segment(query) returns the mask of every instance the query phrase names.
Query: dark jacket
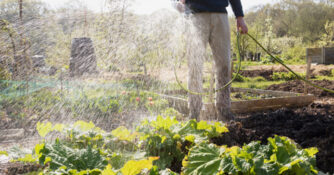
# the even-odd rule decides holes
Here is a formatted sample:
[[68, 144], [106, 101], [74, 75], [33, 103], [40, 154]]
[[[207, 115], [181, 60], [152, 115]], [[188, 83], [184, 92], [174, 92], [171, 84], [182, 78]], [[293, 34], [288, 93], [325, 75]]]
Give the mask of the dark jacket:
[[227, 13], [226, 7], [229, 5], [229, 2], [232, 6], [233, 11], [236, 17], [244, 16], [243, 10], [242, 8], [241, 1], [239, 0], [186, 0], [187, 7], [194, 13], [209, 12], [223, 13]]

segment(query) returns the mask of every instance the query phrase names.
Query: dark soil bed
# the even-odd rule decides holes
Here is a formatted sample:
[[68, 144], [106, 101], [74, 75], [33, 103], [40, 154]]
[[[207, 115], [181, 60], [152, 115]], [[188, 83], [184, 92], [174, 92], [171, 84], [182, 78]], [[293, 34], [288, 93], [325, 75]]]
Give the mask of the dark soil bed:
[[[267, 80], [272, 81], [272, 76], [274, 73], [287, 72], [285, 73], [289, 72], [285, 69], [284, 68], [276, 70], [272, 69], [252, 70], [242, 70], [240, 71], [240, 75], [247, 77], [259, 77], [259, 76], [263, 77]], [[319, 70], [311, 69], [311, 77], [322, 76], [333, 76], [332, 73], [332, 69], [323, 69]]]
[[13, 163], [9, 163], [7, 164], [0, 164], [0, 174], [12, 175], [23, 174], [40, 170], [42, 167], [39, 165], [35, 164], [31, 164]]
[[231, 122], [228, 127], [230, 132], [219, 138], [214, 139], [213, 142], [220, 145], [227, 144], [230, 146], [237, 145], [241, 146], [245, 143], [250, 143], [248, 142], [259, 140], [264, 143], [266, 143], [268, 137], [272, 137], [275, 135], [286, 136], [296, 141], [302, 148], [316, 147], [320, 150], [317, 156], [317, 166], [321, 171], [326, 172], [334, 173], [334, 105], [327, 105], [313, 104], [308, 107], [293, 110], [289, 109], [283, 109], [272, 112], [255, 114], [238, 118], [236, 122]]
[[[275, 84], [268, 87], [267, 90], [285, 91], [301, 93], [304, 93], [305, 83], [299, 80], [293, 80], [295, 81], [290, 81], [280, 84]], [[316, 87], [309, 86], [308, 89], [308, 93], [313, 94], [316, 96], [321, 97], [334, 97], [334, 94], [332, 93], [327, 92], [320, 89], [314, 88]], [[313, 83], [319, 86], [334, 90], [334, 81], [324, 80], [315, 80], [317, 81], [313, 81]]]

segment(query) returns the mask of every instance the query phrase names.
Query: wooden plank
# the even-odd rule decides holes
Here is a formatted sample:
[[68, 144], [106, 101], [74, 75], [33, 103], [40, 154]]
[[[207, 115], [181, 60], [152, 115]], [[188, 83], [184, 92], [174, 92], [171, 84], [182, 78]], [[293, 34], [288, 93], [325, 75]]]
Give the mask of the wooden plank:
[[306, 51], [306, 56], [310, 58], [312, 58], [312, 60], [314, 63], [323, 64], [323, 49], [321, 48], [307, 48]]
[[298, 107], [305, 106], [310, 104], [315, 100], [315, 96], [311, 95], [306, 95], [308, 96], [287, 97], [280, 98], [264, 99], [260, 100], [240, 101], [232, 102], [232, 110], [236, 113], [242, 113], [253, 112], [278, 109], [285, 107]]
[[[234, 114], [242, 114], [255, 112], [259, 112], [271, 110], [275, 110], [286, 107], [294, 107], [292, 108], [305, 106], [311, 104], [315, 99], [314, 95], [310, 95], [308, 96], [292, 97], [282, 98], [266, 99], [260, 100], [240, 101], [236, 101], [232, 102], [232, 109], [231, 109]], [[201, 119], [211, 119], [212, 121], [212, 116], [216, 115], [215, 114], [215, 105], [213, 104], [205, 104], [205, 112], [202, 112], [201, 117]]]
[[[279, 91], [265, 90], [256, 89], [244, 88], [231, 88], [231, 92], [241, 92], [257, 94], [264, 94], [271, 95], [277, 97], [288, 96], [286, 97], [295, 96], [300, 96], [301, 94], [290, 92]], [[184, 90], [170, 90], [168, 91], [164, 91], [163, 94], [170, 95], [187, 95], [187, 92]], [[210, 89], [204, 89], [205, 93], [206, 92]]]
[[322, 49], [320, 48], [308, 48], [306, 49], [308, 56], [321, 56], [322, 52]]
[[[325, 49], [323, 46], [321, 49], [322, 53], [321, 51], [321, 63], [319, 64], [325, 64], [325, 60], [326, 54]], [[311, 58], [312, 58], [312, 57], [311, 56]]]
[[332, 47], [330, 48], [324, 48], [324, 64], [328, 65], [330, 64], [334, 64], [334, 48]]
[[[306, 79], [308, 80], [310, 79], [311, 71], [311, 67], [312, 59], [311, 57], [307, 57], [307, 62], [306, 75]], [[308, 94], [308, 85], [305, 81], [304, 86], [305, 86], [304, 89], [304, 94]]]
[[[288, 92], [277, 91], [263, 90], [254, 89], [236, 88], [231, 88], [231, 92], [247, 92], [255, 94], [266, 94], [271, 95], [277, 98], [260, 99], [256, 100], [238, 101], [233, 101], [231, 105], [232, 111], [237, 114], [247, 113], [252, 112], [257, 112], [269, 110], [273, 110], [285, 107], [298, 107], [305, 106], [312, 103], [315, 99], [315, 95], [305, 95], [296, 93]], [[187, 115], [189, 111], [188, 106], [188, 102], [186, 99], [173, 96], [173, 93], [177, 95], [185, 95], [184, 90], [168, 91], [168, 93], [172, 95], [160, 95], [168, 101], [171, 107], [173, 107], [180, 112]], [[215, 116], [216, 108], [215, 110], [215, 105], [211, 103], [212, 104], [204, 104], [204, 110], [202, 113], [202, 117], [206, 118], [210, 117]]]
[[[268, 110], [272, 110], [281, 108], [286, 107], [298, 107], [305, 106], [310, 104], [315, 100], [315, 96], [313, 95], [307, 95], [303, 96], [285, 97], [266, 99], [255, 100], [241, 101], [233, 101], [231, 105], [232, 111], [237, 114], [239, 114], [251, 112], [256, 112]], [[189, 110], [188, 108], [188, 104], [187, 100], [180, 98], [164, 95], [161, 96], [170, 102], [168, 103], [173, 107], [180, 112], [184, 114], [188, 114]], [[215, 108], [214, 104], [204, 104], [205, 113], [208, 115], [214, 115], [215, 113]]]

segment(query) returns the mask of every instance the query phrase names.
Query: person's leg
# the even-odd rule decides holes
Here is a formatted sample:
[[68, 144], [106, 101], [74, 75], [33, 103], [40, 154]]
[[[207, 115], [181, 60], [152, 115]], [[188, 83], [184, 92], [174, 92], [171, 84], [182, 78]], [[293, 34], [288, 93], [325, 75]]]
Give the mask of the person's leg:
[[[210, 46], [211, 46], [216, 67], [216, 89], [220, 89], [231, 80], [231, 62], [230, 57], [231, 51], [231, 47], [230, 30], [228, 16], [227, 14], [222, 14], [216, 13], [212, 15], [212, 19], [213, 27], [211, 32], [210, 41]], [[221, 90], [216, 93], [216, 104], [218, 115], [218, 120], [223, 121], [228, 121], [234, 119], [234, 117], [231, 111], [230, 87], [228, 87], [222, 90]]]
[[[202, 84], [203, 81], [202, 76], [203, 63], [206, 51], [206, 47], [209, 39], [209, 31], [210, 23], [209, 25], [210, 13], [201, 13], [192, 15], [191, 19], [191, 23], [188, 27], [187, 34], [187, 47], [188, 67], [189, 71], [188, 80], [188, 90], [195, 92], [202, 93], [203, 89]], [[199, 120], [199, 118], [203, 103], [202, 102], [202, 95], [196, 95], [189, 93], [188, 105], [189, 107], [189, 114], [190, 118], [194, 119]]]

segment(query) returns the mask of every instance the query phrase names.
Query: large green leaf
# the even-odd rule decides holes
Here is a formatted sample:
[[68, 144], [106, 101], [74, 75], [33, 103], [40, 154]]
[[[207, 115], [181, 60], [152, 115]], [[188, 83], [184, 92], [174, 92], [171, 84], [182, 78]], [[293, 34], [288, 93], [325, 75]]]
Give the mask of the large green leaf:
[[112, 170], [112, 166], [110, 165], [108, 165], [101, 173], [101, 175], [116, 175], [116, 173]]
[[204, 142], [191, 149], [188, 157], [186, 158], [187, 160], [183, 163], [186, 168], [185, 167], [184, 173], [188, 175], [209, 175], [207, 174], [213, 175], [218, 173], [220, 169], [220, 165], [222, 160], [220, 156], [220, 148], [212, 144], [209, 144], [205, 142]]
[[204, 142], [192, 148], [187, 156], [184, 160], [184, 174], [188, 175], [221, 174], [231, 174], [254, 175], [272, 175], [283, 174], [306, 175], [312, 175], [317, 174], [317, 170], [315, 168], [315, 153], [317, 152], [316, 148], [302, 149], [298, 148], [298, 145], [286, 137], [275, 136], [274, 138], [268, 138], [268, 145], [263, 145], [259, 142], [253, 142], [240, 148], [236, 147], [227, 148], [226, 146], [218, 147], [214, 145]]
[[49, 133], [53, 131], [52, 123], [51, 122], [43, 123], [39, 122], [36, 124], [36, 128], [38, 132], [41, 137], [44, 137]]
[[316, 174], [318, 173], [316, 169], [315, 168], [315, 154], [319, 151], [315, 148], [303, 149], [299, 149], [297, 144], [290, 139], [286, 137], [282, 137], [276, 136], [274, 138], [270, 138], [268, 139], [268, 143], [271, 148], [273, 153], [270, 158], [270, 162], [275, 163], [279, 168], [279, 174], [284, 174], [288, 172], [292, 172], [297, 175], [310, 174]]
[[128, 129], [123, 126], [121, 126], [111, 132], [111, 134], [121, 140], [129, 141], [133, 141], [136, 138], [137, 134], [135, 133], [131, 133]]
[[164, 118], [162, 116], [158, 116], [156, 120], [151, 122], [151, 126], [155, 128], [155, 129], [159, 129], [161, 128], [167, 130], [169, 130], [172, 126], [178, 124], [179, 122], [175, 119], [177, 118], [172, 118], [168, 117]]
[[44, 164], [47, 159], [51, 160], [50, 161], [50, 169], [55, 170], [61, 167], [66, 167], [66, 169], [74, 169], [79, 171], [84, 170], [88, 170], [99, 169], [103, 170], [107, 165], [108, 163], [101, 155], [99, 150], [95, 150], [90, 147], [86, 149], [73, 149], [59, 143], [56, 143], [52, 145], [44, 145], [44, 148], [39, 150], [40, 157], [39, 158], [40, 164]]
[[0, 149], [0, 156], [3, 155], [8, 156], [8, 152], [6, 151], [1, 151]]
[[153, 166], [153, 161], [160, 159], [156, 157], [151, 157], [147, 160], [132, 160], [128, 161], [120, 171], [122, 172], [122, 175], [136, 175], [140, 173], [144, 169], [150, 170]]
[[143, 140], [143, 144], [147, 153], [146, 157], [147, 156], [158, 156], [161, 158], [154, 163], [162, 170], [166, 168], [172, 168], [172, 163], [177, 163], [182, 161], [189, 149], [195, 145], [204, 141], [207, 141], [211, 138], [219, 135], [222, 133], [227, 131], [227, 129], [223, 124], [218, 122], [211, 124], [204, 121], [198, 123], [196, 120], [192, 120], [184, 122], [179, 122], [174, 118], [167, 117], [165, 118], [159, 116], [156, 121], [148, 122], [146, 119], [138, 129], [137, 127], [137, 131], [141, 133], [141, 140]]

